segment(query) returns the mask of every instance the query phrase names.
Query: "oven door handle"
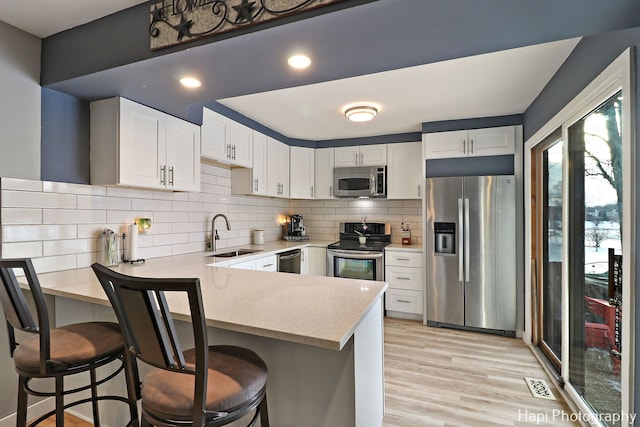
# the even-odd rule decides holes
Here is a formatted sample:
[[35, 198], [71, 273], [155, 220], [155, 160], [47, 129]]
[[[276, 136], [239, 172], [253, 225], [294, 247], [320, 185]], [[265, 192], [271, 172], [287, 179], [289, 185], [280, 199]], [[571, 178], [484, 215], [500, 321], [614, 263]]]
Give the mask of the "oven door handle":
[[373, 259], [382, 258], [384, 254], [382, 252], [364, 251], [351, 251], [333, 250], [329, 250], [327, 254], [334, 255], [344, 255], [350, 258], [355, 259]]

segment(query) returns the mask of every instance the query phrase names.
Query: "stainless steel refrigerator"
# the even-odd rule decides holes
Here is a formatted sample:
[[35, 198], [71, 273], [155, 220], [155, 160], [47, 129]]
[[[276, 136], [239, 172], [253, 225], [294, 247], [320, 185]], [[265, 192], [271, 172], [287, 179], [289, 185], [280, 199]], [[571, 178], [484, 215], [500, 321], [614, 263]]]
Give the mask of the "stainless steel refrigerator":
[[485, 330], [514, 336], [516, 327], [516, 181], [513, 175], [496, 176], [474, 176], [439, 178], [428, 178], [426, 188], [426, 259], [427, 323], [432, 326], [448, 326]]

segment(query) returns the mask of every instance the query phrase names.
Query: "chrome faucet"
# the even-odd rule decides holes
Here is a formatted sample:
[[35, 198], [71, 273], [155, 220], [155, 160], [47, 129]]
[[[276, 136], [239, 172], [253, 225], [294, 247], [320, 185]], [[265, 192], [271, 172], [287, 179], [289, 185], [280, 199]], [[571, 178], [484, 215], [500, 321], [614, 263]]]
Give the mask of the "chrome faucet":
[[216, 241], [220, 239], [220, 237], [218, 234], [217, 229], [215, 229], [215, 222], [218, 217], [222, 217], [225, 221], [227, 230], [231, 230], [230, 224], [228, 218], [223, 214], [217, 214], [213, 217], [212, 222], [212, 231], [210, 245], [210, 250], [214, 252], [216, 251]]

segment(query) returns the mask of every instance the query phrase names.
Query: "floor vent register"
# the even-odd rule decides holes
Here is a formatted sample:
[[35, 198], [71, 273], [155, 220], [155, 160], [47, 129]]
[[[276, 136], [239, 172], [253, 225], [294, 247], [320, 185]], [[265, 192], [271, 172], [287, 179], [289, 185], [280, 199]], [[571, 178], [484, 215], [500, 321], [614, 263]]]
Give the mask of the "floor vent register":
[[533, 397], [552, 400], [556, 400], [545, 380], [541, 379], [531, 378], [525, 377], [525, 380], [533, 396]]

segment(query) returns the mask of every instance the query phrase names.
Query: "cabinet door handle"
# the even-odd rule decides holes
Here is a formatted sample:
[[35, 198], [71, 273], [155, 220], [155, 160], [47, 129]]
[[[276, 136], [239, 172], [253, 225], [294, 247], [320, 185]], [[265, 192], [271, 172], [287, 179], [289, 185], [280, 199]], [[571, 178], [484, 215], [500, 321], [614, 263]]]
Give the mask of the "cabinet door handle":
[[363, 155], [364, 154], [360, 153], [360, 165], [363, 165]]
[[310, 188], [310, 195], [313, 199], [314, 195], [314, 188], [312, 185]]
[[258, 181], [257, 177], [254, 181], [254, 192], [257, 192], [258, 190], [259, 184], [258, 186]]
[[474, 152], [474, 140], [472, 139], [470, 139], [470, 154], [473, 154]]
[[399, 261], [410, 261], [410, 259], [408, 258], [395, 258]]
[[166, 166], [164, 165], [163, 164], [160, 168], [160, 173], [161, 177], [160, 180], [162, 186], [166, 185]]
[[330, 188], [330, 197], [333, 197], [333, 189], [331, 185]]
[[226, 149], [226, 158], [229, 159], [231, 158], [231, 144], [227, 144]]
[[232, 160], [236, 160], [236, 145], [233, 145], [232, 150]]
[[273, 263], [268, 263], [270, 264], [266, 264], [262, 265], [262, 268], [270, 267], [274, 265]]
[[169, 169], [169, 185], [172, 186], [174, 185], [174, 168], [172, 165]]
[[410, 301], [406, 300], [396, 300], [397, 302], [402, 303], [407, 303], [407, 304], [411, 303]]
[[422, 185], [418, 184], [418, 197], [421, 197], [421, 186]]
[[400, 280], [406, 280], [408, 281], [412, 279], [408, 277], [398, 277], [395, 279]]
[[358, 153], [355, 153], [355, 164], [358, 165]]
[[467, 143], [466, 139], [463, 139], [463, 154], [467, 154]]

